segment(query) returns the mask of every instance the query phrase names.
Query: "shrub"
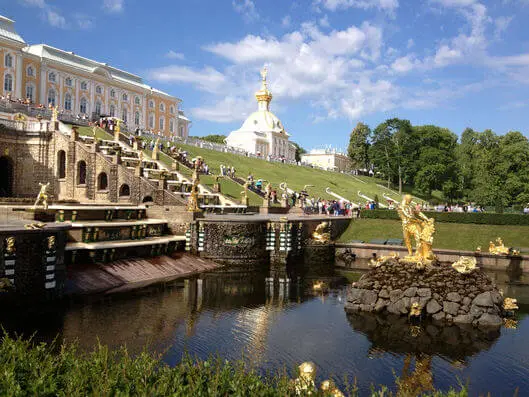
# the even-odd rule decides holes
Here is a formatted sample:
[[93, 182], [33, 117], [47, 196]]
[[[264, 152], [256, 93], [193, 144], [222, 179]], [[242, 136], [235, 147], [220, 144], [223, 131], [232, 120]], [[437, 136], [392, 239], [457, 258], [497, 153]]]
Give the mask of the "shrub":
[[[521, 214], [503, 213], [504, 214], [492, 213], [470, 213], [448, 212], [424, 212], [428, 217], [432, 217], [438, 222], [444, 222], [470, 224], [506, 225], [516, 225], [529, 226], [529, 216]], [[390, 219], [399, 220], [398, 212], [391, 210], [362, 210], [360, 214], [361, 218], [380, 219]]]

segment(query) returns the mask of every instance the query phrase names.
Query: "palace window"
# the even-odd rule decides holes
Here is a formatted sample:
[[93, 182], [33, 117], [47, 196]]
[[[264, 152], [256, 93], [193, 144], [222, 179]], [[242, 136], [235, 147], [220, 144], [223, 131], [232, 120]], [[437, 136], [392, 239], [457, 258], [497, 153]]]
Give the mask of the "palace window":
[[79, 108], [81, 113], [86, 114], [87, 112], [87, 100], [85, 98], [81, 98], [80, 103], [80, 104]]
[[174, 121], [175, 120], [171, 119], [169, 125], [169, 130], [172, 134], [174, 131]]
[[172, 104], [170, 107], [170, 113], [173, 114], [175, 113], [175, 108]]
[[48, 80], [51, 82], [55, 82], [56, 80], [56, 74], [54, 72], [50, 72], [48, 76]]
[[150, 113], [152, 114], [149, 114], [149, 128], [153, 129], [154, 127], [154, 114]]
[[125, 92], [122, 96], [122, 100], [124, 101], [128, 101], [128, 96]]
[[160, 103], [160, 104], [159, 108], [161, 112], [165, 112], [165, 105], [164, 103]]
[[5, 55], [5, 67], [12, 67], [13, 62], [13, 58], [12, 57], [9, 53]]
[[6, 74], [4, 78], [4, 91], [7, 92], [11, 92], [13, 89], [13, 79], [11, 74]]
[[102, 94], [102, 88], [101, 86], [97, 86], [96, 89], [96, 93], [98, 94]]
[[141, 104], [140, 99], [137, 95], [135, 98], [135, 105], [139, 105]]
[[112, 89], [110, 91], [110, 96], [111, 98], [115, 98], [115, 91], [116, 90]]
[[111, 117], [115, 117], [115, 107], [114, 105], [110, 105], [109, 112], [109, 113]]
[[64, 150], [60, 150], [57, 155], [57, 168], [58, 179], [62, 179], [66, 177], [66, 154]]
[[70, 94], [68, 92], [65, 96], [64, 105], [64, 109], [67, 110], [71, 111], [72, 107], [72, 99]]
[[77, 184], [81, 185], [86, 184], [86, 162], [82, 160], [78, 162], [77, 171]]
[[28, 84], [27, 86], [26, 84], [26, 98], [30, 100], [32, 103], [34, 100], [34, 87], [32, 84]]
[[136, 126], [138, 126], [140, 123], [140, 114], [137, 110], [135, 113], [134, 121]]
[[101, 172], [98, 176], [98, 182], [97, 184], [98, 190], [106, 190], [108, 187], [108, 178], [106, 173], [105, 172]]
[[29, 77], [33, 77], [34, 75], [34, 68], [31, 66], [30, 65], [27, 69], [27, 76]]
[[69, 87], [73, 86], [72, 85], [72, 79], [69, 77], [65, 79], [65, 85]]
[[84, 82], [81, 82], [80, 86], [82, 90], [87, 90], [88, 86], [87, 82], [86, 81], [82, 81]]
[[95, 112], [97, 115], [101, 115], [101, 110], [102, 106], [100, 101], [97, 101], [95, 104]]
[[154, 102], [155, 101], [150, 100], [149, 103], [149, 108], [154, 108], [155, 107]]
[[120, 197], [125, 196], [130, 196], [130, 189], [129, 185], [125, 184], [123, 184], [122, 186], [121, 184], [119, 191], [119, 195]]
[[124, 123], [127, 123], [128, 119], [128, 113], [126, 108], [123, 108], [122, 111], [122, 119]]
[[182, 125], [180, 128], [180, 137], [184, 137], [184, 128]]
[[48, 94], [47, 103], [53, 105], [51, 106], [55, 106], [56, 102], [56, 94], [54, 89], [50, 89], [48, 92]]
[[160, 117], [159, 120], [159, 126], [160, 130], [162, 130], [163, 132], [164, 128], [164, 124], [165, 120], [164, 117]]

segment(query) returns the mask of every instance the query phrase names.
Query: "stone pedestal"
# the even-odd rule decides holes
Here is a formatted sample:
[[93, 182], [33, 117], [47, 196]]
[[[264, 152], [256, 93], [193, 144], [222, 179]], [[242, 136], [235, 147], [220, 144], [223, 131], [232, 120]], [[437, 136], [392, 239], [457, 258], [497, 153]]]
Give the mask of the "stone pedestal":
[[348, 292], [345, 310], [349, 312], [363, 311], [407, 316], [411, 315], [411, 307], [419, 311], [422, 318], [430, 318], [438, 322], [462, 324], [471, 324], [478, 327], [501, 327], [503, 320], [503, 298], [495, 285], [483, 271], [477, 269], [468, 274], [461, 274], [451, 267], [446, 265], [430, 266], [421, 269], [417, 264], [403, 263], [394, 258], [384, 258], [379, 262], [357, 282], [352, 284]]
[[221, 193], [221, 184], [219, 183], [214, 183], [213, 187], [213, 191], [217, 193]]

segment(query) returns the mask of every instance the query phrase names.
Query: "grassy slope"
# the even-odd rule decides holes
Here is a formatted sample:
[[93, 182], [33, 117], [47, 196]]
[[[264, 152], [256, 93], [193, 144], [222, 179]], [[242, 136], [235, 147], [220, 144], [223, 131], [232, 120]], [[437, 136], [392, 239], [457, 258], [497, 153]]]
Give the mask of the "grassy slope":
[[[98, 127], [96, 127], [96, 137], [99, 139], [109, 140], [113, 140], [113, 136], [102, 129]], [[84, 136], [93, 136], [93, 127], [83, 126], [78, 126], [78, 129], [79, 135]]]
[[187, 151], [192, 157], [197, 156], [203, 157], [213, 173], [220, 174], [220, 164], [227, 166], [234, 166], [239, 177], [244, 178], [250, 173], [257, 179], [261, 178], [271, 182], [276, 189], [279, 183], [286, 181], [289, 188], [299, 191], [306, 185], [315, 185], [307, 189], [309, 194], [318, 197], [333, 198], [325, 193], [325, 188], [329, 187], [334, 192], [354, 201], [366, 201], [357, 196], [358, 190], [372, 198], [377, 194], [383, 203], [382, 193], [389, 193], [385, 189], [378, 187], [377, 183], [384, 184], [384, 181], [367, 177], [360, 177], [365, 183], [360, 182], [351, 176], [343, 174], [293, 165], [267, 162], [263, 160], [185, 145], [179, 144], [177, 146]]
[[[519, 248], [524, 247], [529, 247], [529, 227], [522, 226], [485, 225], [467, 224], [445, 223], [437, 223], [434, 238], [434, 248], [439, 248], [469, 250], [474, 250], [480, 245], [484, 251], [487, 251], [489, 241], [494, 240], [498, 237], [502, 237], [506, 245]], [[375, 219], [358, 219], [352, 221], [348, 228], [342, 235], [339, 240], [345, 242], [352, 240], [360, 240], [369, 241], [376, 238], [402, 238], [402, 230], [400, 221]]]

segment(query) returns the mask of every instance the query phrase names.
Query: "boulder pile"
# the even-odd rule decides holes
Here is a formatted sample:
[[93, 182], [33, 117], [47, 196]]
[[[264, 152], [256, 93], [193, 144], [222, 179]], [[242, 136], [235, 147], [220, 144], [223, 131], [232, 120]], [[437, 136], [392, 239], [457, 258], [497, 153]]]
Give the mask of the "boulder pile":
[[387, 313], [399, 315], [409, 315], [411, 306], [418, 303], [422, 318], [430, 318], [434, 321], [459, 324], [470, 324], [480, 327], [500, 327], [503, 322], [503, 297], [495, 285], [485, 273], [478, 269], [468, 274], [461, 274], [448, 265], [429, 266], [424, 269], [418, 269], [414, 264], [399, 262], [398, 258], [391, 258], [362, 276], [358, 282], [352, 284], [348, 290], [345, 310], [350, 313], [359, 311], [377, 313]]

